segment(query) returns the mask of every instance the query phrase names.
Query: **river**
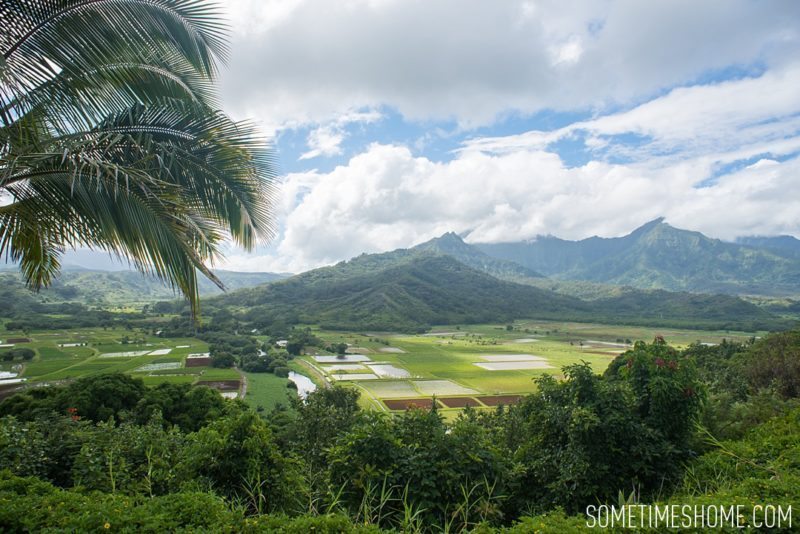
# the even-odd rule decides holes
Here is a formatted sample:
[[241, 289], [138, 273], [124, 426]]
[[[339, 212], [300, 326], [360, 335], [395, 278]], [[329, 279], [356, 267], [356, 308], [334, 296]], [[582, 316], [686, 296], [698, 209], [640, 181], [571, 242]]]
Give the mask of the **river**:
[[288, 378], [297, 386], [298, 395], [301, 399], [305, 399], [308, 394], [316, 390], [316, 385], [306, 376], [290, 370]]

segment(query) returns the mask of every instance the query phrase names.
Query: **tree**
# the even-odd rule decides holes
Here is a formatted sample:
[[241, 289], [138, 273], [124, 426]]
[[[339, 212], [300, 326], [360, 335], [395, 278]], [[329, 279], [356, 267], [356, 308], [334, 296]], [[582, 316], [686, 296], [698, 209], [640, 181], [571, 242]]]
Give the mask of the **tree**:
[[225, 26], [220, 21], [216, 7], [206, 0], [119, 0], [112, 2], [87, 2], [80, 0], [9, 0], [0, 9], [0, 183], [0, 254], [18, 263], [28, 285], [36, 289], [49, 285], [60, 268], [60, 256], [67, 247], [86, 246], [103, 250], [127, 261], [139, 270], [157, 276], [187, 296], [194, 314], [198, 311], [198, 271], [222, 287], [206, 264], [218, 256], [218, 246], [226, 236], [248, 249], [272, 235], [271, 197], [274, 175], [265, 143], [250, 123], [233, 121], [215, 109], [214, 83], [218, 65], [226, 52]]
[[212, 360], [212, 366], [218, 368], [228, 368], [233, 367], [236, 363], [236, 358], [231, 353], [222, 351], [224, 352], [217, 352], [211, 356]]
[[346, 343], [336, 343], [328, 347], [328, 351], [336, 353], [339, 358], [343, 358], [346, 354], [348, 346]]
[[207, 480], [216, 491], [224, 495], [241, 499], [248, 497], [247, 503], [253, 511], [262, 512], [296, 508], [304, 489], [298, 462], [293, 458], [282, 455], [266, 422], [253, 411], [244, 411], [215, 421], [191, 436], [191, 442], [186, 455], [185, 466], [194, 476]]

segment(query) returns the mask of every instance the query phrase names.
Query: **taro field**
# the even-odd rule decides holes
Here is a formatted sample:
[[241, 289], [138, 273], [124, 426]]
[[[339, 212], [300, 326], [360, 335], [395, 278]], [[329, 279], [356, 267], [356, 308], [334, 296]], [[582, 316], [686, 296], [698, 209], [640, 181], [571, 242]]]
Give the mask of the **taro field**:
[[32, 349], [37, 353], [29, 362], [17, 363], [10, 369], [2, 368], [9, 385], [13, 381], [19, 383], [54, 383], [101, 373], [122, 372], [142, 379], [146, 385], [156, 385], [163, 382], [180, 383], [205, 383], [222, 390], [224, 396], [237, 396], [240, 377], [237, 371], [232, 369], [217, 369], [206, 366], [187, 365], [187, 361], [207, 354], [208, 348], [204, 342], [193, 338], [162, 338], [124, 329], [93, 329], [39, 331], [23, 334], [3, 333], [3, 345]]
[[322, 353], [303, 356], [298, 362], [318, 381], [356, 388], [361, 394], [362, 406], [385, 411], [403, 410], [410, 406], [429, 407], [434, 401], [447, 418], [467, 406], [483, 409], [516, 402], [521, 396], [535, 391], [535, 378], [545, 373], [561, 376], [563, 366], [586, 361], [600, 374], [612, 360], [638, 340], [651, 341], [658, 334], [675, 346], [682, 347], [694, 342], [718, 343], [723, 339], [742, 341], [759, 333], [685, 330], [633, 327], [594, 324], [521, 321], [510, 325], [468, 325], [439, 327], [426, 334], [402, 335], [382, 332], [356, 333], [317, 331], [317, 335], [329, 343], [345, 343], [349, 346], [345, 355]]

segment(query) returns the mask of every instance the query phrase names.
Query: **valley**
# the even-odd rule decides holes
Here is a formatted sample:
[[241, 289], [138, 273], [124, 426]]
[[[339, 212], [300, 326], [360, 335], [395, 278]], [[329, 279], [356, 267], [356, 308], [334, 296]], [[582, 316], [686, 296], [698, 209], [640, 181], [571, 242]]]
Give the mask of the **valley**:
[[0, 49], [0, 532], [172, 532], [378, 534], [553, 534], [587, 532], [800, 532], [800, 155], [800, 2], [550, 2], [546, 1], [464, 2], [169, 0], [1, 0]]
[[684, 348], [694, 343], [714, 345], [724, 340], [742, 342], [765, 332], [704, 331], [583, 323], [536, 321], [519, 321], [511, 325], [438, 326], [424, 334], [362, 333], [313, 331], [328, 344], [345, 343], [349, 346], [345, 355], [305, 355], [296, 360], [317, 372], [310, 376], [324, 376], [322, 386], [335, 384], [353, 388], [359, 392], [361, 407], [385, 411], [403, 410], [411, 406], [430, 406], [432, 397], [436, 396], [437, 408], [448, 417], [452, 417], [466, 405], [481, 409], [517, 402], [518, 398], [535, 391], [534, 379], [543, 374], [562, 375], [561, 368], [567, 365], [588, 362], [597, 373], [603, 373], [613, 358], [631, 348], [636, 341], [651, 341], [660, 334], [674, 346]]
[[[466, 406], [481, 410], [514, 403], [535, 390], [534, 378], [546, 373], [561, 377], [562, 367], [587, 361], [596, 373], [603, 373], [611, 360], [638, 341], [650, 341], [659, 334], [680, 349], [697, 342], [711, 346], [723, 340], [741, 342], [766, 334], [761, 332], [698, 330], [552, 321], [517, 321], [507, 324], [443, 325], [422, 334], [330, 331], [316, 327], [310, 330], [320, 346], [305, 347], [304, 353], [287, 362], [291, 371], [310, 378], [319, 387], [341, 386], [358, 391], [361, 408], [380, 411], [401, 411], [411, 407], [430, 407], [434, 402], [446, 419], [452, 419]], [[4, 334], [6, 349], [25, 348], [36, 353], [30, 360], [1, 361], [0, 396], [6, 396], [23, 387], [59, 384], [105, 373], [126, 373], [152, 387], [163, 383], [205, 385], [219, 390], [227, 398], [241, 398], [254, 408], [268, 411], [279, 405], [288, 406], [297, 393], [287, 378], [264, 372], [244, 372], [235, 368], [212, 368], [208, 343], [194, 337], [163, 337], [143, 329], [111, 328], [85, 328], [64, 330], [11, 331]], [[347, 344], [346, 354], [337, 354], [326, 349], [337, 344]], [[259, 344], [269, 345], [269, 335], [253, 335]]]

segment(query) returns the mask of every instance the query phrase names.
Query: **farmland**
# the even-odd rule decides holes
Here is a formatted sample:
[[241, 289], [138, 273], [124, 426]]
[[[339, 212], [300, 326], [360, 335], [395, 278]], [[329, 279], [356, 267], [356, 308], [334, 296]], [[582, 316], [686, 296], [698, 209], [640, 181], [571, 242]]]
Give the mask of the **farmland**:
[[[47, 331], [35, 331], [23, 335], [28, 341], [14, 345], [34, 350], [36, 354], [32, 360], [24, 363], [4, 362], [0, 365], [0, 371], [13, 372], [28, 383], [56, 383], [72, 379], [103, 373], [123, 372], [142, 379], [146, 385], [156, 385], [160, 383], [193, 383], [212, 380], [239, 380], [239, 374], [233, 369], [216, 369], [208, 367], [185, 367], [185, 361], [190, 354], [205, 353], [208, 349], [207, 344], [195, 338], [180, 338], [164, 339], [159, 337], [125, 329], [99, 329], [86, 329]], [[20, 334], [7, 337], [24, 337]]]
[[[325, 344], [347, 343], [347, 355], [330, 354], [315, 347], [307, 347], [307, 354], [291, 362], [291, 369], [309, 376], [320, 385], [338, 384], [359, 390], [361, 407], [384, 411], [402, 410], [410, 406], [429, 406], [434, 395], [438, 406], [448, 418], [467, 406], [483, 409], [512, 402], [535, 389], [534, 379], [545, 373], [560, 375], [563, 366], [586, 361], [599, 373], [605, 369], [611, 360], [637, 340], [650, 340], [660, 334], [675, 346], [685, 346], [693, 342], [717, 343], [724, 338], [741, 341], [759, 333], [664, 329], [579, 323], [525, 321], [507, 325], [482, 325], [438, 327], [425, 334], [412, 335], [391, 333], [346, 333], [315, 329], [315, 333]], [[29, 362], [0, 362], [0, 372], [15, 373], [28, 383], [55, 383], [100, 373], [123, 372], [142, 379], [148, 386], [163, 383], [211, 384], [228, 396], [235, 396], [238, 389], [235, 383], [245, 376], [248, 386], [245, 401], [255, 408], [267, 411], [279, 404], [286, 405], [294, 390], [287, 388], [287, 379], [268, 373], [240, 373], [234, 369], [217, 369], [206, 365], [194, 366], [208, 350], [208, 344], [194, 338], [163, 338], [138, 331], [96, 328], [57, 331], [9, 332], [5, 339], [30, 339], [14, 346], [32, 349], [37, 353]]]
[[563, 366], [586, 361], [600, 374], [614, 357], [626, 350], [637, 340], [651, 340], [659, 334], [676, 346], [683, 347], [695, 342], [718, 343], [723, 339], [742, 341], [759, 333], [665, 329], [581, 323], [525, 321], [508, 325], [473, 325], [466, 327], [439, 327], [426, 334], [402, 335], [387, 333], [351, 333], [320, 331], [314, 333], [329, 343], [347, 343], [349, 347], [346, 356], [308, 355], [301, 358], [305, 365], [311, 367], [329, 383], [336, 383], [357, 389], [361, 394], [361, 406], [381, 410], [401, 410], [411, 405], [427, 406], [434, 395], [438, 406], [446, 415], [468, 405], [481, 408], [513, 402], [521, 395], [531, 393], [535, 387], [534, 379], [545, 373], [560, 375]]

